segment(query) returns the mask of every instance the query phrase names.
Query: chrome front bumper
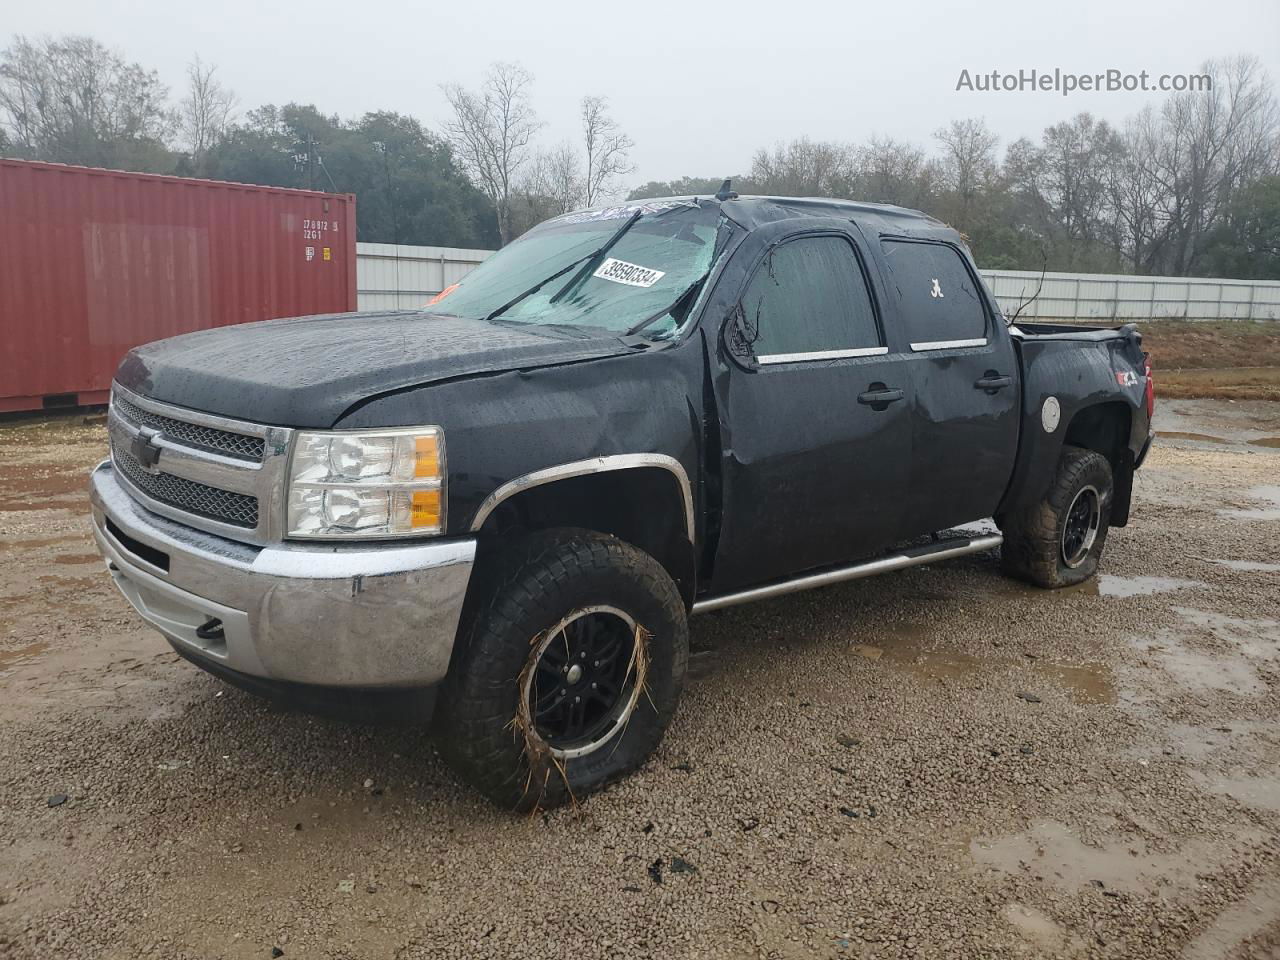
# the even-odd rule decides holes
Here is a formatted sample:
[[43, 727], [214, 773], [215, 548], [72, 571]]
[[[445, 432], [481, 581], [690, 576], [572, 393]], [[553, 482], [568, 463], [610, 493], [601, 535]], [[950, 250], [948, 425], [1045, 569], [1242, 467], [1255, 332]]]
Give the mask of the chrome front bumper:
[[439, 683], [447, 671], [476, 550], [475, 540], [447, 540], [411, 545], [249, 545], [199, 531], [145, 510], [124, 491], [109, 461], [102, 463], [90, 475], [94, 536], [118, 587], [143, 618], [196, 660], [263, 679], [342, 687], [411, 687]]

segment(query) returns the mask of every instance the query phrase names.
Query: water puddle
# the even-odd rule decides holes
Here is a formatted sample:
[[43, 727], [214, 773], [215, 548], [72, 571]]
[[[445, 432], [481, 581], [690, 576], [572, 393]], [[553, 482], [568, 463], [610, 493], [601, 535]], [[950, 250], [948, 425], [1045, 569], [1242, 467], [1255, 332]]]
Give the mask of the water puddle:
[[1102, 891], [1122, 891], [1135, 894], [1146, 894], [1164, 887], [1192, 888], [1196, 885], [1196, 872], [1210, 872], [1221, 858], [1231, 854], [1225, 845], [1193, 840], [1172, 854], [1150, 850], [1142, 840], [1087, 843], [1070, 828], [1056, 821], [1040, 820], [1023, 833], [997, 838], [977, 838], [970, 843], [969, 854], [980, 865], [1012, 875], [1034, 875], [1067, 890], [1093, 888]]
[[1025, 940], [1037, 947], [1046, 954], [1060, 955], [1065, 952], [1077, 953], [1084, 951], [1085, 943], [1078, 935], [1069, 934], [1046, 914], [1036, 908], [1010, 901], [1002, 911], [1002, 916]]
[[1175, 607], [1174, 611], [1190, 624], [1208, 632], [1216, 638], [1229, 644], [1246, 656], [1275, 661], [1280, 655], [1280, 621], [1268, 619], [1246, 619], [1185, 607]]
[[[1232, 719], [1229, 726], [1211, 726], [1206, 724], [1172, 723], [1165, 727], [1164, 735], [1169, 755], [1202, 764], [1212, 760], [1216, 763], [1228, 753], [1236, 759], [1249, 755], [1254, 744], [1267, 741], [1273, 731], [1273, 725], [1263, 722], [1242, 721]], [[1151, 758], [1152, 754], [1149, 749], [1133, 751], [1134, 758]]]
[[1252, 697], [1264, 692], [1265, 685], [1252, 665], [1240, 658], [1225, 658], [1215, 653], [1191, 649], [1176, 641], [1155, 645], [1149, 649], [1157, 654], [1162, 667], [1177, 683], [1188, 691], [1230, 693]]
[[863, 644], [852, 647], [853, 652], [864, 659], [881, 661], [926, 679], [943, 680], [957, 680], [978, 674], [991, 665], [977, 657], [953, 652], [937, 651], [923, 652], [917, 649], [890, 644], [883, 647]]
[[1280, 657], [1280, 622], [1269, 620], [1248, 620], [1191, 608], [1175, 607], [1174, 611], [1184, 620], [1185, 627], [1161, 630], [1153, 641], [1139, 640], [1139, 649], [1187, 691], [1205, 693], [1226, 693], [1249, 697], [1260, 696], [1267, 688], [1258, 667], [1273, 670]]
[[1280, 485], [1261, 485], [1248, 490], [1245, 496], [1252, 500], [1266, 502], [1271, 506], [1256, 508], [1242, 508], [1218, 511], [1221, 515], [1241, 519], [1249, 519], [1272, 520], [1280, 519]]
[[1199, 442], [1221, 444], [1229, 444], [1233, 442], [1227, 439], [1215, 436], [1190, 432], [1168, 431], [1162, 430], [1158, 432], [1158, 440], [1173, 439]]
[[1280, 437], [1269, 437], [1267, 438], [1261, 438], [1248, 441], [1249, 445], [1269, 448], [1280, 448]]
[[1123, 598], [1151, 595], [1188, 588], [1205, 586], [1204, 582], [1167, 577], [1143, 576], [1128, 578], [1105, 574], [1098, 574], [1097, 579], [1098, 593], [1103, 596]]
[[1117, 697], [1114, 680], [1108, 668], [1101, 664], [1066, 664], [1044, 661], [1013, 660], [978, 656], [949, 650], [923, 649], [931, 633], [930, 628], [917, 624], [893, 624], [885, 628], [895, 636], [880, 645], [862, 644], [851, 647], [851, 652], [862, 659], [875, 661], [923, 680], [947, 683], [996, 674], [1013, 667], [1033, 673], [1036, 681], [1024, 681], [1032, 686], [1037, 682], [1065, 687], [1070, 701], [1077, 704], [1114, 704]]
[[1208, 562], [1227, 567], [1233, 570], [1241, 572], [1275, 572], [1280, 573], [1280, 563], [1271, 563], [1255, 561], [1221, 559], [1215, 558], [1200, 558]]
[[1244, 805], [1274, 813], [1280, 813], [1280, 778], [1270, 777], [1211, 775], [1196, 773], [1195, 778], [1201, 781], [1208, 792], [1228, 796]]
[[1280, 913], [1280, 879], [1274, 876], [1256, 883], [1244, 899], [1226, 908], [1216, 917], [1208, 928], [1185, 946], [1182, 956], [1186, 960], [1216, 960], [1231, 955], [1236, 947], [1265, 931]]
[[1084, 705], [1113, 704], [1118, 700], [1114, 680], [1109, 670], [1101, 664], [1094, 664], [1079, 666], [1050, 663], [1037, 663], [1034, 668], [1034, 672], [1067, 687], [1069, 698], [1073, 703]]

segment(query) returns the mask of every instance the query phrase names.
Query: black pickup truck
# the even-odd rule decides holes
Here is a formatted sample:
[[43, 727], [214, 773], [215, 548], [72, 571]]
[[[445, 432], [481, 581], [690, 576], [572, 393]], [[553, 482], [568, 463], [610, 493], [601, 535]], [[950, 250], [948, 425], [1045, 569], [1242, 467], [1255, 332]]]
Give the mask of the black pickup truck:
[[285, 319], [198, 332], [134, 349], [119, 366], [108, 417], [111, 457], [91, 475], [95, 538], [121, 591], [185, 658], [243, 687], [323, 705], [334, 696], [432, 704], [439, 747], [462, 776], [499, 804], [522, 809], [580, 797], [639, 766], [658, 744], [681, 695], [691, 614], [1002, 546], [1003, 570], [1045, 588], [1077, 583], [1095, 573], [1109, 527], [1127, 524], [1133, 475], [1151, 444], [1152, 379], [1136, 330], [1006, 323], [955, 231], [917, 211], [833, 200], [738, 197], [726, 191], [713, 198], [673, 198], [573, 213], [536, 227], [420, 310]]

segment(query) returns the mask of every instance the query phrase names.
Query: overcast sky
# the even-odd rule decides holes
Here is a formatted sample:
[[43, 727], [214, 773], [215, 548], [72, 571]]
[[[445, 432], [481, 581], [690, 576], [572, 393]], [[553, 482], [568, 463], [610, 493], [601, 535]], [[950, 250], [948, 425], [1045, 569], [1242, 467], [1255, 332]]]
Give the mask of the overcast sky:
[[1280, 4], [1274, 0], [1141, 0], [1073, 0], [1053, 5], [996, 0], [970, 5], [889, 0], [868, 4], [836, 0], [725, 4], [668, 0], [621, 4], [556, 0], [504, 4], [442, 0], [407, 4], [345, 0], [166, 0], [157, 3], [104, 0], [1, 1], [0, 32], [32, 34], [86, 32], [158, 72], [179, 96], [186, 62], [195, 54], [216, 65], [244, 108], [297, 100], [346, 117], [381, 108], [412, 114], [437, 130], [447, 112], [440, 83], [479, 84], [486, 64], [497, 59], [519, 60], [535, 75], [534, 99], [547, 144], [575, 135], [577, 101], [585, 92], [609, 96], [614, 115], [636, 142], [632, 182], [746, 172], [755, 148], [796, 137], [861, 141], [877, 133], [926, 143], [933, 131], [954, 117], [982, 116], [1006, 143], [1085, 109], [1118, 122], [1161, 93], [976, 93], [955, 91], [960, 72], [1038, 70], [1188, 73], [1208, 58], [1250, 53], [1262, 59], [1274, 84], [1280, 83]]

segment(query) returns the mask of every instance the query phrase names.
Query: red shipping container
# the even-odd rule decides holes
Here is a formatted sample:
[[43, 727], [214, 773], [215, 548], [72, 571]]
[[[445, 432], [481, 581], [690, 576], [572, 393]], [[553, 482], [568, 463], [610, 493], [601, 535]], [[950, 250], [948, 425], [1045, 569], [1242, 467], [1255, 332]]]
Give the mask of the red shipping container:
[[105, 402], [114, 371], [127, 350], [136, 345], [199, 329], [286, 316], [348, 311], [357, 308], [355, 196], [0, 159], [0, 412]]

